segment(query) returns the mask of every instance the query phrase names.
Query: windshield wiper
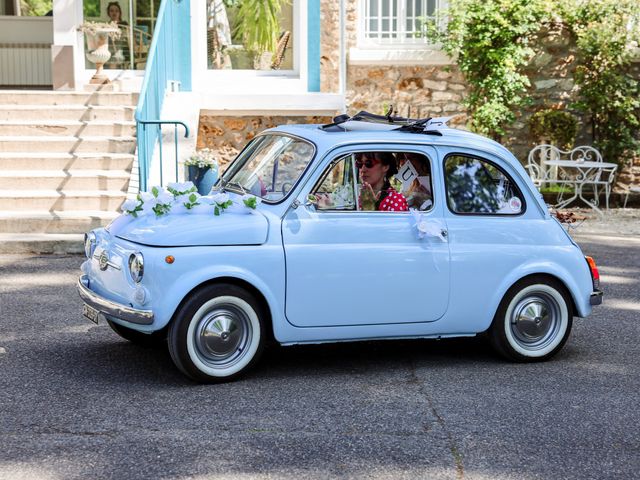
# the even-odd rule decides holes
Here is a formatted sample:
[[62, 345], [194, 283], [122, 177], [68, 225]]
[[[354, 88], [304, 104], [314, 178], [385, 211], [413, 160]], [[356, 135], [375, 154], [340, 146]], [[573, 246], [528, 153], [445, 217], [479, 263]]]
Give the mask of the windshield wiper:
[[246, 194], [247, 192], [245, 188], [241, 185], [238, 183], [234, 182], [224, 181], [224, 185], [223, 183], [222, 188], [223, 190], [229, 187], [236, 187], [240, 190], [242, 194]]

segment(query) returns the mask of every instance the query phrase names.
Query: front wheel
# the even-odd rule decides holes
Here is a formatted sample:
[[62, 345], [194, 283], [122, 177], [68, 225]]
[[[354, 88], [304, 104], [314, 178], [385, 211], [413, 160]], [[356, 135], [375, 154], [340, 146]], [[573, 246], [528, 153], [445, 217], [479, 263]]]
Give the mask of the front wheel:
[[571, 303], [565, 288], [557, 281], [544, 277], [531, 277], [515, 285], [507, 292], [500, 305], [489, 330], [489, 337], [495, 349], [504, 356], [512, 360], [521, 362], [542, 361], [554, 356], [563, 346], [567, 340], [572, 327], [572, 314]]
[[245, 290], [234, 285], [221, 284], [205, 286], [190, 296], [179, 309], [169, 329], [168, 343], [171, 356], [177, 367], [186, 375], [196, 381], [211, 383], [231, 380], [247, 371], [258, 359], [264, 347], [264, 327], [259, 315], [260, 309], [255, 299]]

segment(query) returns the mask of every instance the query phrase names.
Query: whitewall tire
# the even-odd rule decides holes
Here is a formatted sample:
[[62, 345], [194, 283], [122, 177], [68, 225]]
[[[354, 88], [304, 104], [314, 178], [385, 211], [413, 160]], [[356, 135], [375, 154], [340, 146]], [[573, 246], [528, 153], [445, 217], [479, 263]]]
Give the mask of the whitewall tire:
[[241, 375], [254, 365], [263, 350], [265, 337], [263, 323], [260, 318], [261, 311], [256, 300], [245, 290], [235, 285], [217, 284], [203, 287], [190, 296], [179, 309], [170, 326], [168, 342], [170, 353], [175, 364], [185, 374], [196, 381], [207, 382], [229, 381]]
[[500, 354], [512, 360], [524, 362], [545, 360], [556, 354], [563, 346], [567, 340], [572, 327], [572, 306], [569, 295], [563, 285], [551, 278], [534, 276], [523, 280], [512, 287], [503, 298], [489, 331], [489, 336], [494, 347]]

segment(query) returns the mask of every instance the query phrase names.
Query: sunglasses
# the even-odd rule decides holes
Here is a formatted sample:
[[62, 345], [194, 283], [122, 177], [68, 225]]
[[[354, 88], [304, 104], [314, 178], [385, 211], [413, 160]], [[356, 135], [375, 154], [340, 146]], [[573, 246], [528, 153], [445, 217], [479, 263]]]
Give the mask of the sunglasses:
[[380, 163], [376, 160], [370, 160], [370, 159], [363, 162], [362, 160], [356, 160], [355, 164], [358, 169], [361, 169], [363, 166], [369, 169], [371, 168], [378, 163]]

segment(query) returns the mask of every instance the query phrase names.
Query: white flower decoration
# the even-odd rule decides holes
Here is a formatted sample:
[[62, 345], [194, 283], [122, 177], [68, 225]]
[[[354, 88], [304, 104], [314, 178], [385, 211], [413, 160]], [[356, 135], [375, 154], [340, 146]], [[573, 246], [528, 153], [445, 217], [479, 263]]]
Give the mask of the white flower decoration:
[[128, 199], [123, 203], [122, 208], [121, 206], [123, 212], [131, 212], [135, 210], [138, 205], [138, 200], [134, 199]]
[[188, 182], [183, 182], [181, 183], [177, 182], [173, 182], [168, 184], [168, 189], [170, 189], [174, 190], [178, 192], [186, 192], [190, 191], [195, 188], [195, 185], [190, 181], [186, 181]]
[[229, 195], [225, 193], [219, 193], [212, 195], [211, 198], [216, 204], [224, 204], [229, 201]]
[[162, 188], [159, 188], [158, 195], [156, 199], [156, 204], [169, 204], [173, 202], [174, 197], [171, 193], [166, 190]]
[[140, 194], [140, 198], [145, 205], [153, 200], [155, 200], [155, 198], [151, 192], [141, 192]]
[[443, 233], [443, 227], [438, 220], [428, 220], [423, 218], [423, 213], [415, 209], [409, 209], [415, 221], [414, 226], [416, 226], [418, 238], [422, 239], [427, 236], [436, 237], [443, 241], [447, 241]]

